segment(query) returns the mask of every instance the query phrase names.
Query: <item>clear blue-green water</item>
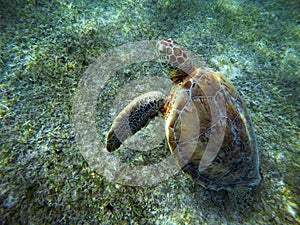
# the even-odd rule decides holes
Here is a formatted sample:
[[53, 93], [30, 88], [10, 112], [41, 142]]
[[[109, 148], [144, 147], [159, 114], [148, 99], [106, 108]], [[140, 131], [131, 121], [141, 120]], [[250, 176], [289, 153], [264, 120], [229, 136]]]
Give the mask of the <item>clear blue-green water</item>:
[[[300, 54], [300, 2], [296, 0], [290, 1], [236, 1], [231, 0], [193, 1], [158, 0], [126, 1], [8, 1], [0, 0], [1, 57], [0, 110], [0, 224], [298, 224], [300, 207], [300, 131]], [[260, 154], [260, 166], [263, 179], [260, 185], [253, 189], [229, 191], [218, 191], [206, 190], [195, 184], [182, 171], [154, 186], [129, 186], [115, 183], [107, 176], [98, 173], [84, 157], [76, 140], [73, 124], [73, 101], [89, 66], [94, 63], [107, 69], [119, 68], [121, 64], [108, 64], [110, 57], [103, 57], [105, 52], [113, 50], [122, 45], [127, 46], [137, 41], [168, 39], [172, 38], [199, 57], [206, 66], [220, 71], [229, 78], [245, 101], [253, 122]], [[103, 73], [102, 87], [98, 97], [97, 130], [100, 140], [104, 141], [113, 116], [137, 94], [157, 88], [165, 89], [159, 78], [147, 79], [151, 77], [164, 77], [165, 72], [161, 64], [150, 62], [134, 63], [118, 70], [117, 74], [104, 82], [108, 75]], [[155, 137], [161, 137], [153, 151], [148, 150], [137, 156], [133, 151], [116, 156], [129, 163], [144, 165], [152, 164], [170, 155], [162, 133], [148, 129], [140, 141], [146, 149], [156, 141]], [[142, 58], [149, 53], [149, 48], [143, 45], [138, 48]], [[117, 98], [127, 99], [119, 104], [115, 104]], [[113, 166], [114, 162], [107, 161], [102, 164]], [[150, 123], [150, 128], [157, 129]]]

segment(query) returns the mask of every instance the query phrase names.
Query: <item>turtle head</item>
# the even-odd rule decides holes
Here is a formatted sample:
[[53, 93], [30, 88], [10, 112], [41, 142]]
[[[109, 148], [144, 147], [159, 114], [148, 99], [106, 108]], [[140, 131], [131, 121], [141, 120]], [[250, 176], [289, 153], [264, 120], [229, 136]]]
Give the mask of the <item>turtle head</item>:
[[[170, 39], [169, 39], [167, 40], [158, 41], [156, 45], [156, 53], [162, 60], [162, 61], [179, 70], [178, 74], [176, 76], [178, 79], [175, 80], [184, 80], [186, 77], [195, 75], [196, 69], [192, 62], [182, 48], [174, 41]], [[173, 81], [172, 77], [171, 78]]]

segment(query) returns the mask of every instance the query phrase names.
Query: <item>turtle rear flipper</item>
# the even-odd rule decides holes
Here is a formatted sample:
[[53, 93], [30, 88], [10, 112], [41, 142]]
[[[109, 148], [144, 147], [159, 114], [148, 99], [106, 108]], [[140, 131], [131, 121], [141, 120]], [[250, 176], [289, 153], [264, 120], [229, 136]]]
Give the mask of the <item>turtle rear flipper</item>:
[[114, 120], [110, 130], [107, 137], [107, 147], [106, 145], [107, 150], [111, 152], [119, 148], [124, 141], [128, 138], [133, 135], [142, 128], [148, 125], [149, 121], [153, 118], [163, 109], [165, 102], [165, 97], [161, 92], [153, 91], [142, 95], [136, 98], [125, 107]]

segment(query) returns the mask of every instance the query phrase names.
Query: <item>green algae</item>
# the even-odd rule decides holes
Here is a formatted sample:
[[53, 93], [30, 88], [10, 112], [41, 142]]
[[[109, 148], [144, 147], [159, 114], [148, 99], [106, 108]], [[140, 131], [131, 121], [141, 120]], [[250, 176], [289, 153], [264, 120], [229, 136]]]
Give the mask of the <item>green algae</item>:
[[[300, 6], [298, 1], [190, 1], [125, 1], [103, 2], [92, 1], [88, 3], [81, 1], [0, 1], [1, 54], [0, 115], [1, 160], [0, 171], [1, 184], [0, 188], [1, 220], [2, 224], [50, 224], [55, 222], [65, 224], [208, 224], [267, 224], [300, 223], [299, 216], [300, 207], [299, 194], [300, 143], [299, 98], [300, 94], [299, 53], [300, 32], [299, 25]], [[182, 172], [152, 188], [127, 187], [108, 182], [106, 178], [95, 174], [84, 160], [76, 144], [71, 125], [72, 96], [84, 71], [100, 54], [113, 47], [134, 41], [149, 39], [164, 39], [170, 37], [203, 57], [207, 64], [220, 70], [225, 70], [229, 77], [236, 71], [232, 81], [245, 100], [254, 122], [261, 155], [262, 184], [253, 194], [248, 206], [237, 200], [234, 193], [208, 191], [195, 186]], [[151, 72], [151, 68], [133, 67], [137, 78]], [[116, 90], [122, 86], [112, 85]]]

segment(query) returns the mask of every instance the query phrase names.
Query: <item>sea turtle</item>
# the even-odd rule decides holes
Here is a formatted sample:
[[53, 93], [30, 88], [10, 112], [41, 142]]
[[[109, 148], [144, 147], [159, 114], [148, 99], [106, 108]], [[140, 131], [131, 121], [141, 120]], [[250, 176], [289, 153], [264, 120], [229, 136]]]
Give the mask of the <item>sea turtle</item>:
[[165, 119], [165, 130], [169, 147], [180, 168], [196, 182], [206, 188], [215, 190], [228, 189], [238, 186], [244, 186], [249, 187], [258, 185], [260, 181], [258, 150], [251, 121], [243, 102], [230, 82], [220, 73], [205, 67], [197, 68], [192, 61], [177, 43], [170, 39], [157, 42], [156, 51], [159, 57], [172, 68], [177, 68], [169, 74], [173, 84], [170, 95], [166, 98], [162, 93], [154, 91], [135, 98], [130, 104], [126, 106], [114, 120], [107, 137], [107, 150], [111, 152], [119, 148], [122, 142], [148, 124], [150, 119], [161, 113]]

